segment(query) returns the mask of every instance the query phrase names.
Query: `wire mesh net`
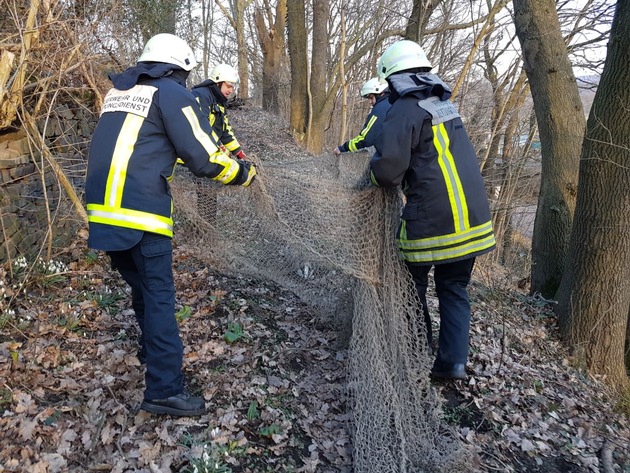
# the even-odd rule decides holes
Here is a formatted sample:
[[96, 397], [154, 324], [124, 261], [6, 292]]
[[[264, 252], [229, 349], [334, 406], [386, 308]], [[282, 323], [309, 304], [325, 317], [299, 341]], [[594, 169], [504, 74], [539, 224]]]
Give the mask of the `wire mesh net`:
[[465, 450], [451, 430], [440, 418], [440, 400], [428, 379], [430, 361], [424, 328], [419, 322], [419, 304], [410, 275], [397, 256], [394, 239], [402, 204], [398, 191], [375, 188], [370, 185], [367, 173], [369, 154], [312, 156], [296, 146], [274, 117], [257, 110], [238, 110], [229, 113], [238, 137], [257, 166], [259, 178], [248, 188], [226, 186], [192, 176], [184, 167], [177, 170], [172, 186], [176, 212], [176, 238], [179, 244], [195, 249], [199, 257], [216, 269], [269, 279], [291, 290], [325, 320], [351, 331], [347, 379], [352, 416], [354, 471], [379, 473], [470, 471]]

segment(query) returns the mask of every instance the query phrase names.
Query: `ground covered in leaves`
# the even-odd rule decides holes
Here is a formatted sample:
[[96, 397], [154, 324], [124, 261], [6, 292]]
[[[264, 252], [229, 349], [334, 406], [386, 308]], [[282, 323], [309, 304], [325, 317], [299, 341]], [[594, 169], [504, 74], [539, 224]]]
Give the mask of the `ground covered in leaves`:
[[[175, 251], [178, 318], [185, 347], [185, 370], [190, 391], [205, 398], [209, 414], [194, 419], [157, 416], [138, 410], [143, 391], [143, 367], [137, 359], [136, 330], [126, 285], [109, 269], [106, 258], [88, 251], [81, 239], [59, 259], [65, 264], [57, 266], [30, 264], [2, 274], [5, 302], [0, 334], [0, 409], [0, 471], [41, 472], [348, 472], [352, 471], [352, 443], [350, 419], [344, 380], [347, 352], [338, 341], [335, 328], [321, 325], [295, 296], [268, 282], [217, 274], [180, 248]], [[617, 412], [603, 385], [576, 370], [555, 337], [555, 323], [546, 301], [526, 296], [479, 270], [472, 288], [474, 317], [468, 381], [433, 384], [444, 396], [443, 416], [478, 455], [471, 459], [471, 471], [560, 472], [630, 471], [628, 418]]]

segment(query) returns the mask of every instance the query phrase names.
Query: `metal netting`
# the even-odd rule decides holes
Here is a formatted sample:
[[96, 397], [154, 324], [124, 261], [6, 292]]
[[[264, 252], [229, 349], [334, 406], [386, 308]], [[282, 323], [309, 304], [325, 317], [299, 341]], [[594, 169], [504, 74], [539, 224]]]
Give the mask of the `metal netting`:
[[291, 290], [326, 320], [350, 329], [348, 387], [352, 404], [354, 472], [386, 473], [471, 471], [467, 453], [453, 432], [440, 418], [440, 400], [429, 380], [430, 361], [424, 328], [418, 321], [419, 306], [411, 276], [397, 255], [394, 238], [402, 204], [401, 195], [395, 190], [378, 189], [370, 185], [367, 173], [369, 155], [357, 153], [340, 157], [310, 155], [294, 143], [275, 117], [256, 110], [232, 111], [230, 117], [239, 138], [257, 166], [259, 176], [250, 188], [226, 186], [192, 176], [185, 168], [179, 169], [172, 183], [176, 212], [176, 236], [178, 243], [194, 249], [198, 256], [216, 269], [269, 279]]

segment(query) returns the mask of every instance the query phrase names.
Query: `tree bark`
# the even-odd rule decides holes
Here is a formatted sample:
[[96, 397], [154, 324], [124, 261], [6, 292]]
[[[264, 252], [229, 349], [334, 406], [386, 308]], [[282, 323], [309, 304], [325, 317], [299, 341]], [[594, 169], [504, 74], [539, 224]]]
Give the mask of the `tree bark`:
[[564, 266], [575, 205], [580, 149], [585, 127], [585, 119], [576, 81], [561, 31], [554, 0], [513, 0], [516, 31], [523, 51], [525, 69], [529, 80], [540, 137], [542, 158], [541, 185], [532, 241], [531, 293], [537, 292], [548, 298], [554, 297], [560, 283]]
[[304, 141], [308, 120], [308, 42], [307, 37], [305, 7], [304, 0], [292, 0], [287, 10], [288, 47], [291, 66], [290, 120], [290, 128], [293, 135], [300, 142]]
[[263, 109], [279, 114], [280, 110], [279, 99], [279, 93], [281, 68], [285, 57], [285, 38], [284, 33], [286, 24], [287, 6], [287, 0], [278, 0], [276, 7], [275, 20], [272, 17], [270, 12], [271, 8], [267, 2], [264, 3], [268, 14], [268, 22], [269, 26], [266, 25], [264, 15], [261, 10], [256, 10], [254, 17], [254, 22], [263, 55], [263, 70], [262, 87], [263, 91], [262, 102]]
[[316, 153], [320, 152], [323, 146], [324, 134], [325, 127], [332, 109], [332, 102], [327, 101], [328, 91], [328, 63], [330, 57], [328, 39], [328, 23], [330, 12], [329, 0], [313, 0], [313, 40], [310, 81], [311, 103], [311, 115], [310, 125], [308, 130], [307, 149]]
[[432, 13], [442, 0], [414, 0], [411, 14], [408, 21], [405, 31], [405, 38], [420, 44], [424, 34], [427, 25]]
[[574, 223], [571, 235], [566, 268], [557, 296], [558, 304], [556, 308], [562, 336], [575, 351], [576, 357], [593, 373], [604, 376], [607, 383], [620, 390], [628, 389], [629, 383], [624, 364], [624, 349], [630, 304], [630, 124], [628, 118], [628, 106], [630, 97], [630, 2], [619, 1], [612, 26], [606, 62], [589, 117], [580, 162], [580, 177]]

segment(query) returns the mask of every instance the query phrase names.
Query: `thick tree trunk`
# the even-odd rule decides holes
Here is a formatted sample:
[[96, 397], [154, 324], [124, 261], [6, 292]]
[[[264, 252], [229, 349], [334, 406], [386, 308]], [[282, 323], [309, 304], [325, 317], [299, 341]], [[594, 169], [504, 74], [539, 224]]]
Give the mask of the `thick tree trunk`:
[[279, 114], [280, 110], [279, 99], [280, 75], [285, 56], [285, 38], [284, 33], [286, 24], [287, 6], [286, 0], [278, 0], [276, 7], [275, 21], [268, 13], [269, 28], [265, 23], [264, 16], [260, 9], [255, 11], [254, 20], [259, 41], [263, 54], [263, 77], [262, 84], [263, 92], [262, 103], [263, 109]]
[[531, 293], [538, 292], [549, 299], [554, 296], [561, 281], [575, 205], [580, 150], [585, 124], [584, 113], [577, 86], [557, 16], [555, 0], [514, 0], [516, 30], [523, 52], [525, 69], [529, 80], [540, 136], [542, 156], [541, 184], [532, 242]]
[[239, 87], [239, 97], [244, 100], [249, 100], [249, 77], [248, 64], [249, 64], [247, 52], [248, 50], [247, 41], [245, 37], [245, 23], [244, 18], [246, 6], [237, 2], [237, 9], [235, 21], [236, 26], [235, 29], [237, 40], [237, 65], [240, 82]]
[[288, 46], [291, 65], [290, 123], [291, 132], [298, 141], [304, 141], [308, 120], [308, 44], [305, 20], [305, 7], [304, 0], [292, 0], [289, 5], [287, 11]]
[[575, 350], [577, 358], [593, 373], [605, 376], [606, 382], [619, 389], [627, 389], [629, 384], [624, 365], [624, 348], [630, 303], [630, 123], [627, 116], [630, 96], [630, 2], [619, 1], [613, 23], [605, 66], [589, 117], [580, 162], [580, 176], [575, 216], [568, 254], [566, 270], [557, 296], [557, 311], [562, 335]]
[[313, 43], [310, 81], [311, 103], [311, 121], [308, 131], [307, 149], [312, 152], [319, 153], [323, 147], [325, 123], [329, 120], [332, 104], [327, 102], [328, 92], [327, 88], [328, 62], [330, 57], [328, 39], [328, 24], [330, 12], [329, 0], [313, 0]]

